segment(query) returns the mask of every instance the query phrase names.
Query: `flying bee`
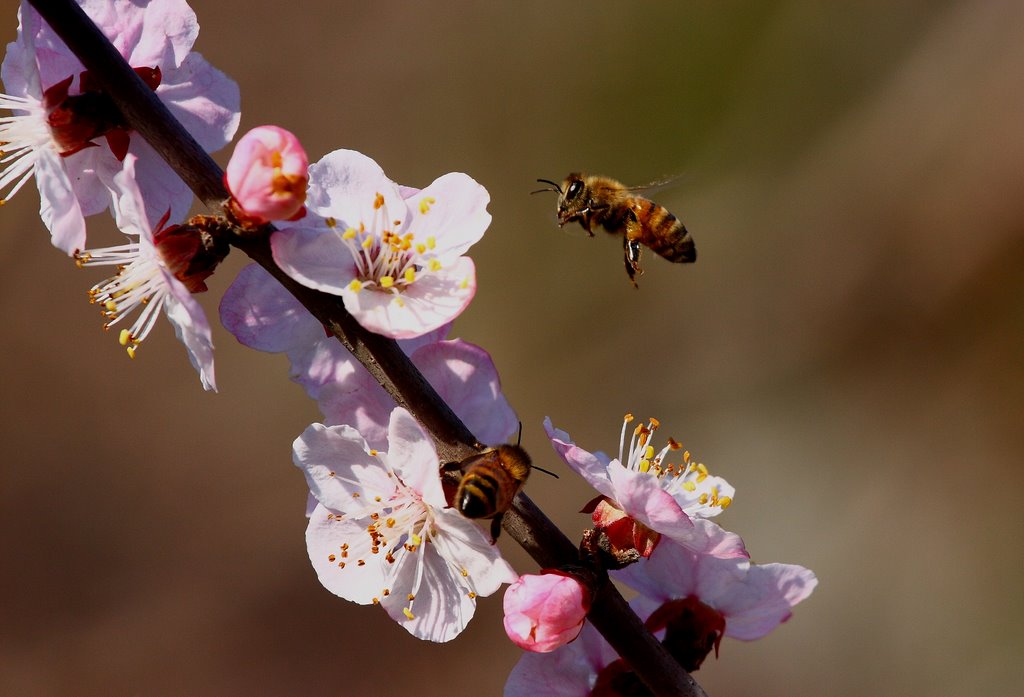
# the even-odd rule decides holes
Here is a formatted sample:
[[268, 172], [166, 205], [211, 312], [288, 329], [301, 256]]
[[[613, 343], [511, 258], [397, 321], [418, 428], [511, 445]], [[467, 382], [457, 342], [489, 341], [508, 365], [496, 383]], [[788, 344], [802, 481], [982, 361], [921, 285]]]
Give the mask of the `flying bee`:
[[514, 498], [523, 486], [531, 470], [531, 458], [520, 445], [503, 444], [470, 457], [460, 463], [460, 469], [464, 472], [454, 499], [457, 510], [467, 518], [480, 519], [491, 518], [491, 538], [493, 543], [500, 533], [502, 517], [511, 506]]
[[560, 185], [544, 178], [537, 181], [552, 186], [533, 192], [552, 191], [559, 193], [557, 208], [559, 227], [577, 220], [592, 238], [594, 225], [603, 227], [609, 233], [623, 236], [625, 270], [633, 286], [637, 288], [636, 275], [643, 273], [640, 267], [641, 245], [645, 246], [671, 262], [687, 263], [696, 261], [696, 251], [694, 243], [684, 224], [663, 206], [636, 194], [637, 188], [629, 188], [618, 181], [607, 177], [572, 173]]

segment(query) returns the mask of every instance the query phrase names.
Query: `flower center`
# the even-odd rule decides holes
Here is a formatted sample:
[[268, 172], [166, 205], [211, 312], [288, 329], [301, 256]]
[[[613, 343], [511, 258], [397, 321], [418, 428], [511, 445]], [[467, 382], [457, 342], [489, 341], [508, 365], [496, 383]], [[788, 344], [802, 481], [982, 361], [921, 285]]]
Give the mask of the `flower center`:
[[691, 595], [685, 598], [667, 601], [651, 614], [645, 625], [651, 632], [666, 631], [662, 643], [689, 673], [697, 670], [713, 647], [717, 651], [726, 627], [726, 620], [722, 613], [699, 600], [696, 596]]
[[[423, 274], [441, 270], [442, 264], [433, 254], [437, 241], [432, 235], [418, 241], [414, 233], [401, 233], [396, 230], [404, 223], [400, 220], [387, 221], [384, 217], [384, 196], [376, 192], [373, 205], [375, 217], [367, 224], [361, 220], [357, 227], [348, 227], [339, 235], [353, 256], [357, 277], [348, 286], [357, 293], [365, 288], [390, 293], [395, 296], [396, 302], [402, 304], [401, 294]], [[327, 226], [337, 229], [337, 220], [328, 217]], [[434, 200], [429, 197], [421, 203], [421, 210], [428, 206]]]
[[[661, 480], [663, 488], [670, 493], [679, 493], [696, 494], [699, 505], [727, 508], [731, 504], [732, 498], [720, 494], [716, 486], [703, 486], [705, 490], [699, 491], [711, 474], [705, 464], [693, 461], [690, 450], [684, 450], [681, 444], [672, 438], [668, 438], [667, 445], [657, 454], [650, 442], [654, 433], [661, 424], [656, 418], [649, 419], [648, 423], [636, 426], [632, 433], [626, 458], [622, 459], [627, 425], [634, 420], [633, 414], [626, 414], [624, 418], [619, 447], [619, 460], [626, 467], [638, 471], [652, 474]], [[667, 453], [683, 450], [680, 463], [674, 464], [666, 461]]]
[[[130, 128], [124, 116], [109, 96], [99, 86], [88, 70], [80, 74], [79, 94], [69, 95], [68, 90], [75, 76], [71, 76], [47, 89], [43, 96], [43, 105], [47, 113], [46, 121], [59, 154], [65, 158], [95, 144], [92, 140], [104, 136], [117, 160], [123, 160], [128, 148]], [[155, 90], [160, 84], [162, 76], [159, 68], [142, 67], [134, 70], [151, 89]]]
[[169, 291], [156, 256], [144, 254], [140, 241], [123, 245], [75, 253], [76, 264], [81, 268], [87, 266], [115, 265], [119, 268], [117, 274], [94, 286], [89, 291], [90, 303], [98, 304], [105, 319], [103, 327], [106, 331], [141, 306], [142, 310], [130, 328], [121, 330], [119, 341], [133, 359], [137, 348], [152, 329], [167, 298]]

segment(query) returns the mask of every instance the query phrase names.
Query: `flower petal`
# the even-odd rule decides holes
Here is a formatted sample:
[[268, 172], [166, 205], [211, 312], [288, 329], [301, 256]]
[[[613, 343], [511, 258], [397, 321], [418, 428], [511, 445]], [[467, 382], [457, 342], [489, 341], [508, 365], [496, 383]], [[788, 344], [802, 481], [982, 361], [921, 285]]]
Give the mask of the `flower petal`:
[[489, 596], [504, 584], [514, 582], [518, 576], [509, 563], [502, 558], [499, 548], [491, 542], [476, 523], [464, 517], [452, 509], [443, 509], [436, 512], [435, 523], [442, 534], [439, 549], [450, 561], [466, 571], [466, 576], [472, 584], [474, 592], [481, 597]]
[[730, 587], [728, 593], [721, 593], [715, 600], [715, 605], [727, 618], [725, 636], [748, 641], [763, 637], [790, 617], [792, 607], [809, 596], [817, 585], [817, 578], [809, 569], [795, 565], [774, 563], [761, 565], [751, 564], [742, 585], [736, 584]]
[[394, 492], [395, 486], [377, 458], [369, 454], [365, 441], [358, 432], [347, 426], [326, 426], [316, 423], [309, 426], [293, 443], [293, 460], [296, 466], [303, 470], [310, 489], [319, 501], [332, 511], [360, 517], [365, 509], [364, 502], [378, 496], [389, 498]]
[[[391, 617], [414, 636], [418, 638], [438, 642], [447, 642], [462, 632], [474, 615], [476, 603], [460, 583], [456, 570], [426, 543], [420, 546], [416, 552], [401, 555], [393, 566], [393, 572], [388, 580], [390, 594], [381, 599], [381, 604]], [[408, 596], [413, 593], [418, 572], [423, 574], [412, 605], [413, 618], [406, 617], [405, 610], [409, 604]]]
[[371, 549], [371, 539], [366, 530], [366, 526], [355, 520], [340, 518], [320, 503], [311, 513], [306, 532], [307, 552], [321, 584], [335, 595], [360, 604], [369, 604], [382, 595], [382, 590], [387, 587], [388, 564], [380, 553], [374, 554]]
[[[370, 158], [356, 151], [341, 149], [327, 154], [309, 169], [310, 184], [307, 207], [318, 215], [335, 218], [341, 231], [350, 226], [358, 228], [362, 222], [368, 229], [376, 219], [388, 224], [396, 220], [405, 222], [406, 207], [397, 185], [388, 178], [378, 164]], [[383, 198], [383, 205], [377, 208], [377, 193]]]
[[516, 414], [502, 393], [497, 369], [487, 351], [475, 345], [458, 339], [431, 344], [416, 350], [412, 355], [413, 362], [428, 381], [477, 438], [483, 443], [492, 445], [506, 441], [515, 433], [519, 423]]
[[337, 230], [326, 225], [323, 220], [313, 216], [307, 216], [301, 225], [285, 227], [271, 234], [271, 247], [274, 259], [278, 266], [293, 279], [307, 287], [340, 296], [356, 276], [356, 266], [349, 249], [341, 239]]
[[388, 438], [389, 448], [386, 457], [387, 463], [400, 478], [404, 484], [419, 494], [427, 505], [441, 509], [447, 505], [441, 484], [438, 457], [429, 436], [407, 410], [399, 407], [392, 410], [388, 430]]
[[35, 166], [35, 177], [40, 196], [40, 215], [44, 224], [50, 232], [53, 245], [70, 255], [85, 248], [86, 232], [85, 221], [78, 201], [71, 187], [71, 181], [64, 169], [58, 154], [50, 149], [40, 151]]
[[599, 453], [592, 453], [577, 446], [566, 432], [553, 427], [550, 417], [545, 417], [544, 427], [554, 449], [565, 462], [601, 494], [614, 499], [614, 493], [608, 471], [609, 461]]
[[171, 294], [165, 302], [164, 308], [167, 318], [174, 327], [178, 340], [185, 345], [192, 365], [199, 373], [204, 389], [216, 391], [213, 351], [213, 345], [210, 327], [201, 306], [184, 286], [166, 270], [162, 269], [164, 280]]
[[486, 208], [491, 198], [486, 189], [466, 174], [460, 173], [449, 173], [440, 177], [423, 190], [407, 199], [410, 220], [407, 232], [413, 232], [419, 241], [433, 236], [437, 242], [433, 252], [440, 259], [454, 259], [465, 253], [471, 245], [480, 240], [492, 220]]
[[223, 325], [244, 345], [257, 350], [271, 352], [283, 352], [307, 346], [325, 337], [323, 327], [296, 298], [259, 265], [251, 264], [242, 269], [224, 294], [220, 304], [220, 318]]

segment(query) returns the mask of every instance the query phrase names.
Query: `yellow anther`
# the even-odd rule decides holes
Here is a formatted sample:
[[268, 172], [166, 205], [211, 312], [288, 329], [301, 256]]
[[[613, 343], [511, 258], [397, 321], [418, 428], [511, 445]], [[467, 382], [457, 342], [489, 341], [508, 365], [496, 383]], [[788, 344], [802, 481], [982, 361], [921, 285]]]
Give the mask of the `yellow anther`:
[[702, 462], [696, 465], [697, 471], [706, 477], [709, 473], [707, 467]]
[[378, 451], [375, 449], [371, 449], [369, 452], [370, 455], [374, 457], [375, 457], [378, 455]]
[[135, 345], [131, 345], [127, 347], [126, 346], [126, 351], [130, 358], [134, 359], [136, 355], [136, 347]]
[[384, 198], [382, 194], [378, 192], [375, 197], [374, 203], [373, 205], [374, 209], [380, 209], [384, 204]]
[[628, 423], [632, 421], [635, 417], [630, 413], [628, 413], [624, 415], [624, 423]]
[[429, 270], [434, 272], [438, 271], [443, 267], [440, 261], [436, 259], [430, 259], [428, 266]]
[[654, 456], [654, 450], [652, 446], [648, 445], [646, 449], [645, 448], [644, 458], [648, 459], [652, 459]]
[[414, 282], [415, 278], [415, 272], [414, 268], [410, 267], [405, 270], [404, 274], [404, 278], [406, 283], [410, 283]]
[[132, 335], [128, 329], [122, 329], [119, 335], [119, 341], [120, 345], [125, 346], [132, 342]]
[[325, 223], [328, 227], [332, 228], [336, 227], [337, 223], [337, 220], [333, 217], [328, 217], [326, 218], [325, 219]]
[[425, 244], [421, 243], [417, 243], [416, 248], [416, 252], [421, 255], [425, 253], [426, 249], [426, 248]]
[[365, 249], [369, 249], [373, 244], [373, 238], [369, 237], [367, 237], [361, 242], [361, 246]]
[[[103, 304], [106, 310], [111, 313], [115, 313], [117, 309], [117, 303], [113, 300], [108, 300]], [[128, 330], [123, 330], [126, 331]]]
[[429, 236], [426, 241], [427, 247], [431, 250], [435, 249], [436, 243], [436, 238], [433, 236]]
[[354, 292], [358, 292], [362, 289], [363, 285], [358, 279], [354, 279], [348, 285], [349, 289]]
[[639, 464], [638, 468], [640, 472], [648, 472], [650, 468], [651, 464], [648, 459], [642, 459]]
[[685, 461], [688, 465], [689, 464], [691, 459], [691, 455], [690, 451], [686, 450], [683, 455], [684, 463]]
[[692, 492], [696, 490], [696, 486], [694, 482], [690, 481], [687, 481], [682, 484], [682, 486], [687, 492]]
[[394, 278], [391, 276], [383, 276], [378, 280], [382, 288], [391, 288], [394, 284]]
[[652, 417], [649, 421], [650, 421], [650, 427], [652, 430], [656, 429], [660, 426], [660, 422], [656, 419]]
[[421, 544], [422, 540], [422, 539], [419, 535], [414, 533], [411, 537], [413, 544], [417, 546]]
[[356, 229], [349, 226], [342, 234], [342, 238], [345, 240], [350, 240], [355, 238], [358, 233]]
[[403, 609], [403, 613], [409, 620], [413, 620], [416, 618], [415, 617], [411, 610], [407, 607]]
[[399, 296], [395, 294], [393, 302], [398, 306], [398, 307], [403, 308], [405, 307], [405, 303], [403, 299]]
[[467, 277], [462, 280], [460, 284], [460, 289], [467, 289], [469, 285], [469, 278]]
[[419, 210], [421, 214], [426, 214], [429, 210], [432, 204], [436, 203], [436, 198], [429, 196], [422, 198], [419, 205]]

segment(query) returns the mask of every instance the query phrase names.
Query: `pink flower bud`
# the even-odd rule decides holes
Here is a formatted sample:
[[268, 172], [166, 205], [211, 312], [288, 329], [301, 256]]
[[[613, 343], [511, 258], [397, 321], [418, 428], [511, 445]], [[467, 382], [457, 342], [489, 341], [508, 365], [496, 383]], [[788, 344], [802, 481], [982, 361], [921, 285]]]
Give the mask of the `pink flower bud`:
[[238, 141], [227, 167], [225, 177], [227, 187], [232, 195], [232, 213], [244, 223], [261, 225], [273, 220], [293, 220], [303, 216], [308, 180], [308, 159], [303, 147], [292, 133], [275, 126], [261, 126], [251, 130]]
[[507, 589], [504, 598], [504, 624], [507, 635], [517, 645], [527, 651], [547, 653], [574, 640], [580, 632], [590, 605], [590, 592], [575, 577], [556, 571], [552, 571], [537, 575], [523, 575]]

